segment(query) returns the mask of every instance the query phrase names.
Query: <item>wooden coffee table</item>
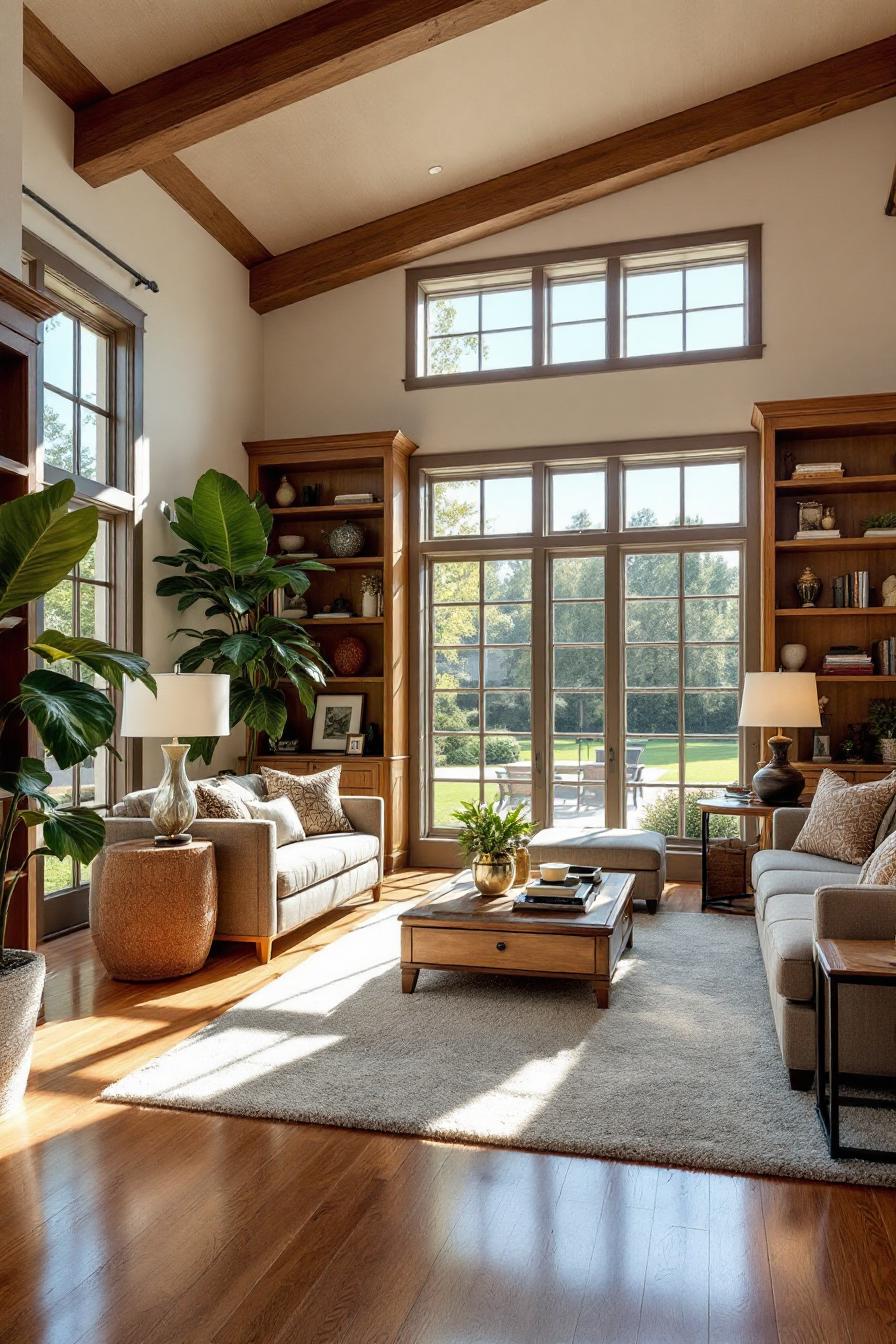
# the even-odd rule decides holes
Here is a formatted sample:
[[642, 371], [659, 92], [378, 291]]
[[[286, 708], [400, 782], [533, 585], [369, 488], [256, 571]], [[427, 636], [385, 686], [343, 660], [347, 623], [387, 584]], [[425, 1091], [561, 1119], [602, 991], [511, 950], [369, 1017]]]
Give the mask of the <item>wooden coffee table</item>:
[[622, 952], [633, 945], [632, 893], [636, 874], [621, 872], [606, 873], [596, 902], [587, 914], [546, 911], [516, 913], [512, 908], [515, 891], [491, 899], [479, 895], [468, 872], [464, 872], [447, 887], [400, 916], [402, 991], [413, 993], [421, 969], [472, 971], [582, 980], [592, 984], [599, 1008], [609, 1008], [610, 982]]

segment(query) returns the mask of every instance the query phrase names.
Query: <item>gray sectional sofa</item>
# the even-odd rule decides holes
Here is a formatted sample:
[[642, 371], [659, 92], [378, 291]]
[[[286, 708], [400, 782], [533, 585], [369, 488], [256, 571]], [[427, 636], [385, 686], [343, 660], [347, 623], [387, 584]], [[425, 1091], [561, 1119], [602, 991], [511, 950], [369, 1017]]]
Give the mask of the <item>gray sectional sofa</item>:
[[[383, 872], [384, 830], [384, 801], [378, 797], [341, 797], [343, 809], [354, 830], [350, 833], [313, 836], [300, 842], [276, 847], [274, 822], [267, 820], [196, 820], [190, 829], [192, 835], [213, 841], [218, 881], [218, 911], [215, 938], [254, 943], [260, 961], [269, 962], [274, 940], [368, 890], [375, 901], [379, 899]], [[148, 817], [154, 789], [126, 795], [106, 821], [106, 844], [153, 837], [156, 829]], [[233, 776], [233, 781], [260, 797], [265, 793], [261, 775]], [[91, 908], [103, 864], [102, 852], [91, 866]]]
[[[896, 934], [896, 887], [858, 886], [859, 866], [791, 850], [809, 812], [805, 808], [780, 808], [773, 816], [773, 848], [755, 853], [752, 868], [757, 928], [781, 1051], [794, 1089], [812, 1086], [815, 1068], [816, 1032], [813, 940], [817, 938], [893, 939]], [[840, 1035], [842, 1072], [878, 1076], [896, 1076], [896, 1008], [893, 995], [880, 988], [847, 986], [841, 990]]]

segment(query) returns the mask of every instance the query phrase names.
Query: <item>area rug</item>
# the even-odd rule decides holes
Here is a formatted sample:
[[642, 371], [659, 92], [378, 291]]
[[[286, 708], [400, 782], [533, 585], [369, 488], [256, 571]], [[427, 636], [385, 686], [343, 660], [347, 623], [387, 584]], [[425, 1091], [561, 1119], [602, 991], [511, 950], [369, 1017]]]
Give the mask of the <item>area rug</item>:
[[[830, 1160], [817, 1122], [812, 1095], [791, 1092], [778, 1047], [753, 921], [668, 911], [636, 918], [634, 948], [619, 963], [608, 1012], [598, 1010], [588, 986], [572, 982], [422, 971], [413, 996], [400, 991], [398, 907], [391, 907], [320, 951], [163, 1055], [105, 1090], [102, 1100], [296, 1121], [714, 1170], [896, 1186], [896, 1165]], [[843, 1142], [896, 1148], [896, 1113], [853, 1108], [842, 1111]]]

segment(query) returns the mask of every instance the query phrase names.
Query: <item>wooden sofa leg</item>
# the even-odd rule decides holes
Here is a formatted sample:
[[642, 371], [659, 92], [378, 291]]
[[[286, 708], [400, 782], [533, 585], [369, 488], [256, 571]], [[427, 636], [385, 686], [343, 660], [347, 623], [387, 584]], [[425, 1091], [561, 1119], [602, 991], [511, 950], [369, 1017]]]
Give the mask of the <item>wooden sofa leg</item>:
[[373, 902], [380, 902], [382, 891], [382, 885], [377, 883], [371, 890], [372, 898]]
[[258, 961], [262, 964], [268, 964], [272, 958], [272, 952], [273, 938], [268, 937], [264, 938], [260, 938], [256, 940], [256, 950]]
[[803, 1091], [807, 1091], [812, 1088], [814, 1081], [814, 1071], [810, 1070], [788, 1069], [791, 1090]]

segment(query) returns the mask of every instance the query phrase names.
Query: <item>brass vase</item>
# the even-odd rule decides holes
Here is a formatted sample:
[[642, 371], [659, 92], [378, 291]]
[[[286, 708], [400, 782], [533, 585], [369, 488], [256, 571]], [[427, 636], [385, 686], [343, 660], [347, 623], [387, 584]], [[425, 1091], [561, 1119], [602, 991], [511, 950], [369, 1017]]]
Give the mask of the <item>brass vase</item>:
[[495, 855], [488, 853], [480, 853], [472, 860], [471, 869], [474, 884], [482, 896], [496, 896], [507, 892], [513, 884], [515, 869], [514, 858], [510, 855]]
[[531, 874], [531, 862], [528, 847], [521, 844], [515, 851], [515, 869], [513, 885], [517, 887], [525, 886], [529, 881]]

